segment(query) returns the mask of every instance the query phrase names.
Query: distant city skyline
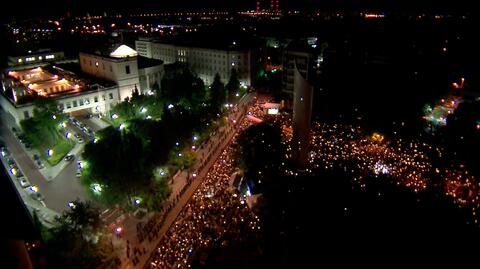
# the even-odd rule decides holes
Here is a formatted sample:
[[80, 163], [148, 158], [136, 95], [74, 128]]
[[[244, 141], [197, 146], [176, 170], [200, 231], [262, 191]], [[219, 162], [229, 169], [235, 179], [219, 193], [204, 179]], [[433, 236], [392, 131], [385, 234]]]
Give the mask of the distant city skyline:
[[[96, 13], [104, 11], [108, 13], [125, 12], [127, 11], [136, 12], [144, 11], [145, 9], [164, 10], [196, 10], [203, 9], [242, 10], [248, 9], [255, 10], [257, 0], [232, 0], [228, 1], [222, 0], [185, 0], [181, 1], [167, 0], [154, 1], [148, 0], [138, 0], [130, 4], [111, 0], [104, 0], [100, 1], [86, 0], [82, 1], [76, 0], [54, 0], [46, 2], [41, 2], [30, 0], [26, 0], [21, 8], [2, 9], [5, 16], [17, 16], [40, 15], [37, 13], [48, 14], [64, 14], [67, 10], [76, 13], [94, 12]], [[280, 10], [289, 9], [317, 9], [322, 8], [345, 9], [386, 9], [391, 11], [412, 10], [424, 10], [441, 11], [445, 10], [456, 11], [468, 11], [472, 4], [466, 0], [451, 1], [445, 0], [438, 1], [430, 0], [404, 0], [402, 1], [392, 0], [290, 0], [282, 0], [280, 3]], [[270, 0], [265, 0], [263, 6], [270, 6]]]

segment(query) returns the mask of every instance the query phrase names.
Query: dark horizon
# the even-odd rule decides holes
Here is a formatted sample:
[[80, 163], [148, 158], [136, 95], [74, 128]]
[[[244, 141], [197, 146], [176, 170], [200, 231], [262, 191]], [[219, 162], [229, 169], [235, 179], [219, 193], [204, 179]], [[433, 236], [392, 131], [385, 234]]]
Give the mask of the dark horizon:
[[[170, 0], [160, 1], [139, 0], [132, 4], [127, 4], [112, 0], [95, 1], [91, 0], [80, 1], [76, 0], [68, 0], [64, 1], [56, 0], [46, 2], [42, 2], [27, 0], [22, 8], [12, 9], [3, 9], [3, 16], [14, 18], [20, 18], [32, 16], [52, 16], [63, 15], [69, 12], [73, 15], [82, 15], [88, 13], [95, 14], [108, 13], [125, 13], [175, 11], [188, 11], [213, 9], [230, 11], [247, 10], [254, 9], [256, 0], [241, 1], [237, 0], [230, 1], [214, 0], [193, 1], [193, 0], [174, 1]], [[443, 1], [423, 0], [419, 1], [411, 0], [400, 1], [388, 0], [300, 0], [294, 1], [290, 0], [280, 1], [280, 9], [285, 10], [297, 9], [302, 10], [314, 10], [357, 11], [372, 9], [389, 12], [470, 12], [473, 4], [467, 0], [451, 1]], [[264, 0], [266, 4], [268, 6], [268, 0]]]

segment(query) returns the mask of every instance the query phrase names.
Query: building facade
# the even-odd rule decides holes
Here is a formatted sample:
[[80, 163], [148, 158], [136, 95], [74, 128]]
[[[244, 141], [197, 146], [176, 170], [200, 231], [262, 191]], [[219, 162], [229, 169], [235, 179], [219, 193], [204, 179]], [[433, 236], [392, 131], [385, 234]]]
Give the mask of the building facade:
[[15, 119], [16, 123], [19, 124], [21, 120], [30, 118], [33, 114], [35, 96], [40, 96], [46, 98], [53, 99], [58, 102], [59, 109], [66, 113], [70, 113], [82, 110], [95, 114], [105, 114], [119, 102], [119, 87], [113, 83], [107, 83], [103, 84], [84, 80], [71, 74], [60, 68], [47, 68], [37, 67], [15, 71], [8, 71], [2, 80], [2, 92], [0, 96], [0, 106]]
[[18, 67], [23, 68], [33, 65], [46, 64], [57, 61], [62, 60], [65, 58], [64, 52], [59, 51], [55, 52], [48, 50], [41, 50], [34, 52], [30, 52], [23, 55], [12, 56], [8, 56], [8, 66], [12, 68]]
[[175, 45], [171, 44], [161, 43], [152, 39], [141, 39], [136, 41], [135, 45], [139, 55], [155, 59], [160, 59], [166, 64], [177, 62], [187, 63], [196, 74], [208, 85], [212, 83], [216, 72], [220, 75], [221, 79], [225, 83], [229, 80], [232, 68], [237, 70], [239, 80], [242, 85], [247, 86], [251, 86], [251, 81], [250, 50], [237, 50], [232, 48], [224, 49], [218, 49]]
[[133, 89], [139, 89], [140, 85], [137, 61], [136, 57], [116, 58], [103, 56], [94, 54], [80, 53], [80, 64], [82, 72], [86, 73], [98, 78], [114, 82], [118, 85], [120, 100], [123, 100], [127, 97], [131, 96]]
[[89, 74], [95, 77], [116, 83], [118, 87], [120, 101], [130, 96], [135, 89], [143, 93], [149, 92], [154, 84], [159, 85], [164, 73], [163, 62], [159, 61], [153, 61], [146, 59], [139, 59], [137, 52], [123, 45], [108, 55], [104, 55], [92, 53], [80, 53], [80, 65], [82, 72]]

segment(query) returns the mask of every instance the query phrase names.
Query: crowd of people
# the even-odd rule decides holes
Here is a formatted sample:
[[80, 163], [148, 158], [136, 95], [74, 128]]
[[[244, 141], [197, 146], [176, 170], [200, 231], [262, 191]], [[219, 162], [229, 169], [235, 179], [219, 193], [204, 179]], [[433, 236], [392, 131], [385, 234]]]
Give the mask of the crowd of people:
[[[200, 187], [195, 192], [188, 203], [160, 242], [156, 251], [147, 265], [151, 268], [184, 268], [188, 267], [193, 256], [200, 251], [211, 248], [224, 240], [230, 239], [239, 242], [256, 234], [260, 229], [258, 217], [248, 207], [245, 196], [240, 194], [230, 184], [230, 179], [235, 170], [233, 156], [234, 150], [231, 142], [217, 160], [209, 171]], [[241, 130], [252, 124], [245, 118], [236, 127]], [[260, 112], [258, 104], [249, 107], [248, 112], [258, 115]], [[233, 140], [237, 139], [235, 133]]]
[[393, 139], [387, 142], [380, 134], [367, 135], [360, 127], [336, 124], [325, 124], [315, 123], [312, 129], [311, 151], [309, 158], [311, 167], [316, 168], [322, 167], [326, 169], [339, 168], [352, 175], [354, 179], [361, 187], [365, 187], [365, 183], [362, 179], [366, 176], [374, 176], [385, 175], [397, 185], [406, 187], [415, 192], [419, 192], [432, 186], [432, 175], [439, 179], [444, 189], [444, 194], [453, 198], [454, 202], [463, 207], [471, 207], [474, 222], [478, 224], [478, 216], [477, 212], [480, 207], [480, 201], [479, 197], [480, 187], [480, 181], [469, 173], [463, 165], [452, 165], [452, 167], [433, 167], [430, 157], [433, 154], [441, 158], [443, 149], [439, 148], [434, 148], [426, 143], [407, 141], [400, 139]]
[[[462, 168], [446, 169], [433, 168], [429, 155], [433, 150], [427, 143], [404, 141], [400, 139], [388, 141], [380, 134], [366, 134], [361, 128], [347, 125], [313, 123], [311, 134], [310, 169], [318, 168], [327, 169], [340, 168], [350, 175], [361, 187], [365, 187], [364, 177], [384, 175], [391, 179], [395, 184], [409, 188], [415, 192], [419, 192], [431, 186], [431, 174], [433, 170], [445, 180], [445, 194], [453, 197], [457, 203], [463, 206], [473, 206], [473, 215], [480, 207], [478, 196], [480, 186], [477, 180]], [[201, 250], [208, 250], [226, 238], [232, 238], [239, 241], [256, 233], [260, 229], [258, 217], [247, 207], [246, 198], [229, 185], [235, 170], [232, 142], [222, 153], [208, 173], [201, 185], [160, 242], [155, 252], [146, 266], [150, 268], [188, 268], [193, 257]], [[272, 120], [280, 124], [285, 142], [291, 151], [290, 141], [292, 137], [291, 116], [286, 114], [268, 115], [261, 105], [271, 100], [257, 98], [255, 104], [250, 106], [245, 114], [253, 116], [244, 118], [236, 127], [241, 131], [261, 120]], [[290, 174], [295, 171], [285, 171]]]

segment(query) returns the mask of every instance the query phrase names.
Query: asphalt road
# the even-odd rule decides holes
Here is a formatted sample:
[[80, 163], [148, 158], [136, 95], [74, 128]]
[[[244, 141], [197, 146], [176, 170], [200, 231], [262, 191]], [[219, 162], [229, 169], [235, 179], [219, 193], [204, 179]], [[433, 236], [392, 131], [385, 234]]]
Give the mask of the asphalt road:
[[5, 115], [5, 111], [0, 111], [1, 116], [0, 129], [0, 135], [8, 148], [8, 149], [23, 173], [32, 185], [38, 186], [40, 192], [45, 198], [44, 202], [48, 208], [60, 213], [67, 209], [68, 209], [68, 203], [78, 198], [84, 202], [86, 199], [86, 194], [80, 183], [79, 178], [75, 177], [76, 171], [76, 161], [73, 161], [69, 164], [51, 181], [47, 181], [35, 166], [32, 160], [27, 154], [11, 131], [11, 122], [5, 119], [11, 115]]

